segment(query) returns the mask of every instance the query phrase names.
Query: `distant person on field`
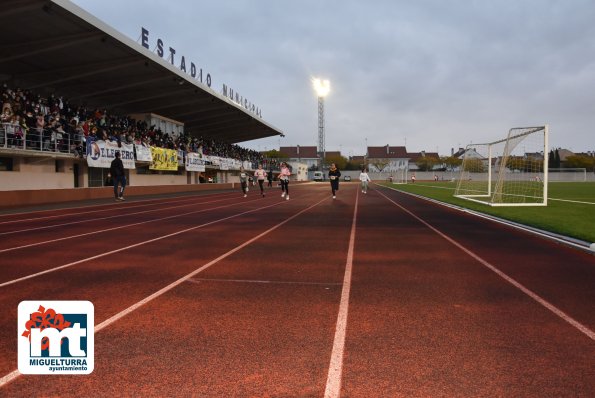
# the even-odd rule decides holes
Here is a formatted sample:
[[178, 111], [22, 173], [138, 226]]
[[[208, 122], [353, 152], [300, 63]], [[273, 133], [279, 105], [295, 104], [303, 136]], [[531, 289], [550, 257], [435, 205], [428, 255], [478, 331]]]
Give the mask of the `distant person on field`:
[[411, 182], [414, 183], [415, 183], [416, 177], [414, 173], [411, 177]]
[[340, 171], [336, 167], [335, 163], [332, 163], [328, 173], [330, 182], [331, 184], [331, 189], [334, 200], [336, 197], [336, 193], [339, 189], [339, 179], [341, 175]]
[[361, 182], [361, 185], [362, 193], [366, 194], [367, 192], [368, 184], [371, 180], [369, 176], [366, 168], [364, 168], [360, 174], [359, 178]]
[[[113, 182], [115, 200], [124, 200], [124, 192], [126, 185], [126, 178], [123, 163], [120, 157], [120, 152], [116, 150], [115, 155], [115, 159], [111, 163], [109, 176], [111, 175]], [[118, 192], [118, 185], [122, 186]]]

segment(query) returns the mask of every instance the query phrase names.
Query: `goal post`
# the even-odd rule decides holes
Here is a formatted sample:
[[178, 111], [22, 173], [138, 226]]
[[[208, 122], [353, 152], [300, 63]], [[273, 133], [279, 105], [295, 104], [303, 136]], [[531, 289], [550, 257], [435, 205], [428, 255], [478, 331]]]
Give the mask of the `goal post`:
[[392, 173], [393, 177], [393, 184], [407, 184], [408, 173], [408, 169], [406, 168], [401, 168], [396, 170], [396, 171]]
[[587, 168], [548, 168], [548, 182], [587, 182]]
[[493, 206], [547, 206], [548, 160], [548, 125], [535, 127], [520, 127], [510, 129], [506, 138], [493, 142], [481, 144], [471, 144], [466, 147], [454, 196], [464, 199]]

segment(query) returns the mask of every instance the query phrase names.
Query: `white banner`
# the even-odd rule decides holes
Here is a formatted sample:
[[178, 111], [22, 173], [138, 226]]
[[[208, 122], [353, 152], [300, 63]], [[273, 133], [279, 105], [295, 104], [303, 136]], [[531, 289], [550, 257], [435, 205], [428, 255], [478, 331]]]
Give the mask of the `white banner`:
[[105, 141], [101, 140], [95, 141], [87, 140], [87, 164], [91, 167], [110, 168], [112, 160], [115, 158], [115, 152], [119, 151], [121, 155], [121, 159], [125, 169], [135, 169], [134, 150], [132, 144], [124, 144], [123, 142], [119, 148], [117, 141]]
[[135, 144], [136, 156], [137, 161], [148, 162], [152, 162], [152, 156], [150, 148], [151, 147], [145, 146], [142, 144]]
[[187, 153], [186, 156], [186, 160], [185, 169], [188, 171], [193, 171], [204, 172], [205, 170], [205, 162], [200, 154], [196, 153]]

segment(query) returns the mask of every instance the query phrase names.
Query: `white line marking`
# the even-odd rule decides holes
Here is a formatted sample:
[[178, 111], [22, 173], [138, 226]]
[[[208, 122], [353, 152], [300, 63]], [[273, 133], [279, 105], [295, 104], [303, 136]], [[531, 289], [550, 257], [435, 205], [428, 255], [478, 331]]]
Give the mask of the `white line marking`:
[[[231, 204], [205, 209], [159, 218], [153, 219], [146, 221], [122, 225], [120, 226], [99, 230], [89, 232], [45, 241], [37, 242], [25, 245], [4, 249], [0, 249], [0, 253], [41, 245], [74, 238], [120, 229], [164, 220], [174, 218], [185, 216], [192, 214], [204, 212], [239, 205], [243, 203], [249, 203], [247, 202], [236, 202]], [[216, 200], [218, 201], [202, 202], [196, 204], [204, 204], [216, 202], [222, 200]], [[168, 210], [180, 206], [166, 208]], [[183, 207], [189, 205], [184, 205]]]
[[343, 361], [346, 333], [348, 310], [350, 291], [356, 226], [359, 193], [359, 189], [356, 189], [356, 198], [351, 230], [342, 291], [339, 310], [337, 320], [333, 346], [325, 391], [325, 398], [335, 397], [339, 397], [341, 390], [341, 382], [343, 365]]
[[535, 301], [577, 329], [591, 339], [595, 341], [595, 332], [590, 329], [538, 295], [497, 268], [464, 246], [440, 231], [410, 211], [386, 196], [382, 192], [378, 192], [392, 203], [432, 230], [440, 236], [476, 260], [515, 287], [520, 290]]
[[560, 199], [549, 197], [548, 196], [548, 200], [558, 201], [565, 202], [575, 203], [582, 204], [595, 205], [595, 202], [588, 202], [575, 200], [565, 199]]
[[[396, 189], [391, 187], [385, 187], [403, 194], [411, 196], [455, 210], [469, 214], [516, 229], [526, 232], [576, 248], [583, 250], [590, 250], [589, 246], [590, 242], [577, 243], [579, 240], [543, 230], [539, 230], [538, 228], [525, 225], [519, 223], [511, 220], [502, 219], [496, 216], [470, 209], [431, 198], [414, 193]], [[569, 240], [574, 239], [575, 241]]]
[[[19, 230], [0, 232], [0, 236], [24, 232], [27, 232], [64, 226], [69, 225], [86, 223], [115, 218], [148, 213], [162, 211], [165, 209], [163, 207], [155, 209], [139, 211], [130, 213], [120, 214], [116, 214], [111, 216], [96, 218], [91, 218], [78, 221], [74, 221], [60, 224], [56, 224]], [[218, 202], [227, 200], [230, 198], [224, 198], [211, 201], [201, 202], [196, 202], [174, 206], [167, 207], [166, 210], [203, 204]]]
[[[15, 223], [23, 221], [36, 221], [46, 219], [56, 218], [75, 215], [83, 215], [100, 212], [113, 211], [115, 207], [113, 202], [106, 204], [100, 204], [76, 207], [57, 208], [30, 212], [10, 213], [0, 214], [0, 218], [10, 216], [27, 215], [76, 209], [83, 209], [91, 207], [96, 207], [99, 209], [81, 212], [69, 213], [49, 216], [45, 216], [23, 219], [19, 219], [4, 221], [0, 222], [0, 225], [3, 224]], [[125, 203], [119, 203], [118, 209], [128, 209], [173, 203], [184, 202], [207, 196], [222, 195], [232, 195], [229, 193], [223, 193], [219, 194], [193, 195], [178, 200], [177, 197], [163, 199], [175, 199], [173, 200], [147, 199], [131, 202], [127, 202], [128, 206], [121, 206]]]
[[[247, 241], [233, 249], [225, 253], [185, 276], [175, 281], [163, 288], [142, 300], [100, 323], [93, 329], [96, 333], [127, 315], [156, 298], [166, 293], [186, 281], [190, 279], [195, 275], [203, 271], [234, 253], [240, 250], [295, 218], [305, 212], [306, 212], [329, 198], [325, 198], [307, 208], [302, 210], [278, 224], [272, 227], [253, 238]], [[17, 369], [0, 378], [0, 388], [22, 375]], [[275, 206], [285, 202], [280, 202], [267, 207]], [[257, 211], [258, 209], [249, 211], [250, 212]], [[241, 213], [235, 216], [238, 216], [246, 213]]]
[[215, 264], [256, 241], [305, 212], [311, 209], [327, 199], [325, 198], [303, 210], [302, 210], [290, 217], [247, 241], [233, 249], [232, 249], [183, 277], [177, 280], [142, 300], [104, 321], [95, 327], [95, 332], [99, 332], [99, 331], [113, 323], [137, 309], [145, 304], [158, 297], [186, 281]]
[[279, 202], [272, 205], [261, 207], [216, 220], [203, 224], [158, 237], [121, 248], [79, 260], [60, 266], [6, 282], [0, 284], [0, 287], [2, 287], [26, 280], [42, 275], [73, 266], [82, 263], [116, 253], [157, 241], [193, 230], [207, 226], [246, 214], [262, 210], [271, 207], [280, 205], [285, 202]]
[[15, 370], [11, 372], [0, 378], [0, 387], [2, 387], [20, 376], [22, 374], [17, 370]]
[[224, 282], [243, 283], [266, 284], [285, 284], [306, 285], [329, 286], [341, 285], [341, 283], [331, 282], [318, 282], [296, 281], [289, 281], [267, 280], [254, 280], [232, 279], [206, 278], [193, 278], [188, 280], [188, 282], [199, 284], [203, 282]]

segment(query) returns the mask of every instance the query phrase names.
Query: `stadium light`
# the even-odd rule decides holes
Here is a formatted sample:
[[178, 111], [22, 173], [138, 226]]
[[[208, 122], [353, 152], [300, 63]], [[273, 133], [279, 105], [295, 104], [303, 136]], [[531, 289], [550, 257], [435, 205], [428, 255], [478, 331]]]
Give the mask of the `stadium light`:
[[329, 80], [322, 80], [318, 78], [313, 78], [312, 83], [318, 97], [318, 142], [319, 166], [319, 170], [322, 171], [325, 154], [325, 134], [324, 105], [324, 99], [328, 94], [330, 90], [330, 84]]
[[326, 97], [328, 94], [330, 90], [330, 84], [329, 80], [322, 80], [317, 78], [313, 78], [315, 79], [312, 79], [313, 86], [319, 98], [320, 97]]

